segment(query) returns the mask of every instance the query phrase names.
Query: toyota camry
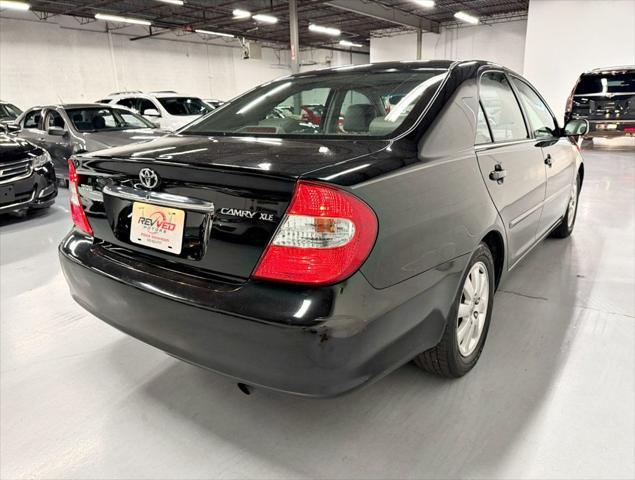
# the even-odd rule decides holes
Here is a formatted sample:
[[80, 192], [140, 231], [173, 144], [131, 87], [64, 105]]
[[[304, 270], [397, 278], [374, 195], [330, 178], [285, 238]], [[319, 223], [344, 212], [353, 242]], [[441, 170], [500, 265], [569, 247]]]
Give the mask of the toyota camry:
[[[483, 61], [419, 61], [347, 66], [289, 76], [257, 87], [173, 134], [142, 144], [125, 146], [72, 157], [69, 161], [72, 229], [59, 246], [62, 267], [74, 299], [91, 313], [120, 330], [188, 362], [225, 374], [242, 384], [309, 396], [334, 396], [367, 384], [412, 360], [424, 370], [448, 377], [460, 377], [473, 368], [482, 352], [491, 319], [495, 291], [506, 275], [546, 236], [569, 237], [574, 227], [584, 168], [576, 141], [589, 128], [585, 120], [573, 120], [562, 128], [539, 93], [525, 79], [506, 68]], [[319, 105], [319, 120], [307, 122], [301, 118], [304, 105]]]

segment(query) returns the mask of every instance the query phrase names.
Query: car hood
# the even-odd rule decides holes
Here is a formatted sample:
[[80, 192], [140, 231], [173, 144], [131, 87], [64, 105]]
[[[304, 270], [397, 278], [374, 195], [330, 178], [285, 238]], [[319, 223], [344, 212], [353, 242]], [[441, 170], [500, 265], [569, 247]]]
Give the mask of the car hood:
[[138, 161], [151, 161], [174, 162], [193, 165], [207, 165], [212, 167], [246, 169], [258, 171], [259, 173], [291, 177], [298, 177], [326, 167], [330, 167], [380, 151], [388, 145], [389, 141], [346, 139], [339, 140], [323, 139], [289, 139], [245, 136], [219, 137], [174, 134], [140, 145], [132, 145], [104, 150], [88, 155], [94, 158], [107, 158], [128, 159]]
[[89, 151], [99, 150], [107, 148], [154, 140], [168, 133], [168, 132], [159, 129], [141, 128], [142, 129], [118, 130], [110, 131], [88, 132], [83, 133], [83, 137], [86, 142], [86, 149]]
[[21, 138], [0, 133], [0, 164], [10, 163], [15, 161], [24, 159], [27, 155], [34, 156], [40, 155], [44, 152], [42, 149]]

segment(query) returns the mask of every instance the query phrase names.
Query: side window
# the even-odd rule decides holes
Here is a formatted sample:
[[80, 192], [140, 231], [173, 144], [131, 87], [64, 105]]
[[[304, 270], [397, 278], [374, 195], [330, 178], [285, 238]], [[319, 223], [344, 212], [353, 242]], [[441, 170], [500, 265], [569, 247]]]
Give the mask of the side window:
[[23, 122], [23, 128], [27, 128], [38, 129], [41, 117], [41, 110], [33, 110], [25, 115]]
[[528, 138], [527, 132], [522, 113], [519, 105], [508, 81], [505, 75], [499, 72], [487, 72], [481, 77], [480, 86], [480, 99], [495, 142], [521, 140]]
[[55, 127], [62, 128], [66, 130], [66, 123], [62, 117], [57, 111], [53, 110], [49, 110], [46, 115], [44, 123], [44, 130], [46, 131], [50, 128]]
[[159, 110], [157, 106], [151, 101], [147, 99], [140, 99], [139, 102], [139, 112], [141, 115], [145, 115], [147, 110], [155, 110], [159, 113]]
[[553, 137], [556, 131], [556, 123], [548, 108], [532, 88], [524, 82], [512, 77], [512, 81], [519, 92], [519, 96], [529, 118], [529, 122], [534, 135], [539, 138], [544, 137]]
[[479, 102], [479, 109], [477, 119], [475, 144], [484, 144], [492, 142], [490, 131], [486, 121], [485, 116], [482, 105], [481, 106]]

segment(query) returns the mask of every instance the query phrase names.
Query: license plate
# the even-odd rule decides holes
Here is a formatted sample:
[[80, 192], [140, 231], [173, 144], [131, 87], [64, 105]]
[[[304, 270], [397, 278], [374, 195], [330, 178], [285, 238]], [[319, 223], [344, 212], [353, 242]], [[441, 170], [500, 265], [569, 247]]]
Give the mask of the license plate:
[[131, 221], [130, 241], [134, 243], [175, 254], [180, 254], [182, 249], [183, 234], [185, 219], [185, 212], [182, 210], [138, 202], [134, 202]]

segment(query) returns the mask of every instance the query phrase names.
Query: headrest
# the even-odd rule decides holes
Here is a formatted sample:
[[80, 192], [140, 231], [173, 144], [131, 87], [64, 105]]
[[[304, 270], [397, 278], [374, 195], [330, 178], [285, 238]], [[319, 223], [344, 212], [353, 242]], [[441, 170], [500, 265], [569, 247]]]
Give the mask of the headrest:
[[343, 129], [347, 132], [368, 132], [371, 121], [376, 117], [376, 108], [370, 104], [351, 104], [346, 110], [344, 117]]
[[97, 130], [97, 129], [101, 129], [105, 128], [106, 124], [105, 120], [101, 115], [97, 115], [93, 117], [92, 122], [93, 128]]
[[298, 123], [295, 119], [288, 117], [284, 118], [270, 118], [261, 120], [258, 124], [260, 126], [269, 126], [276, 127], [280, 128], [283, 132], [292, 132], [298, 129]]

